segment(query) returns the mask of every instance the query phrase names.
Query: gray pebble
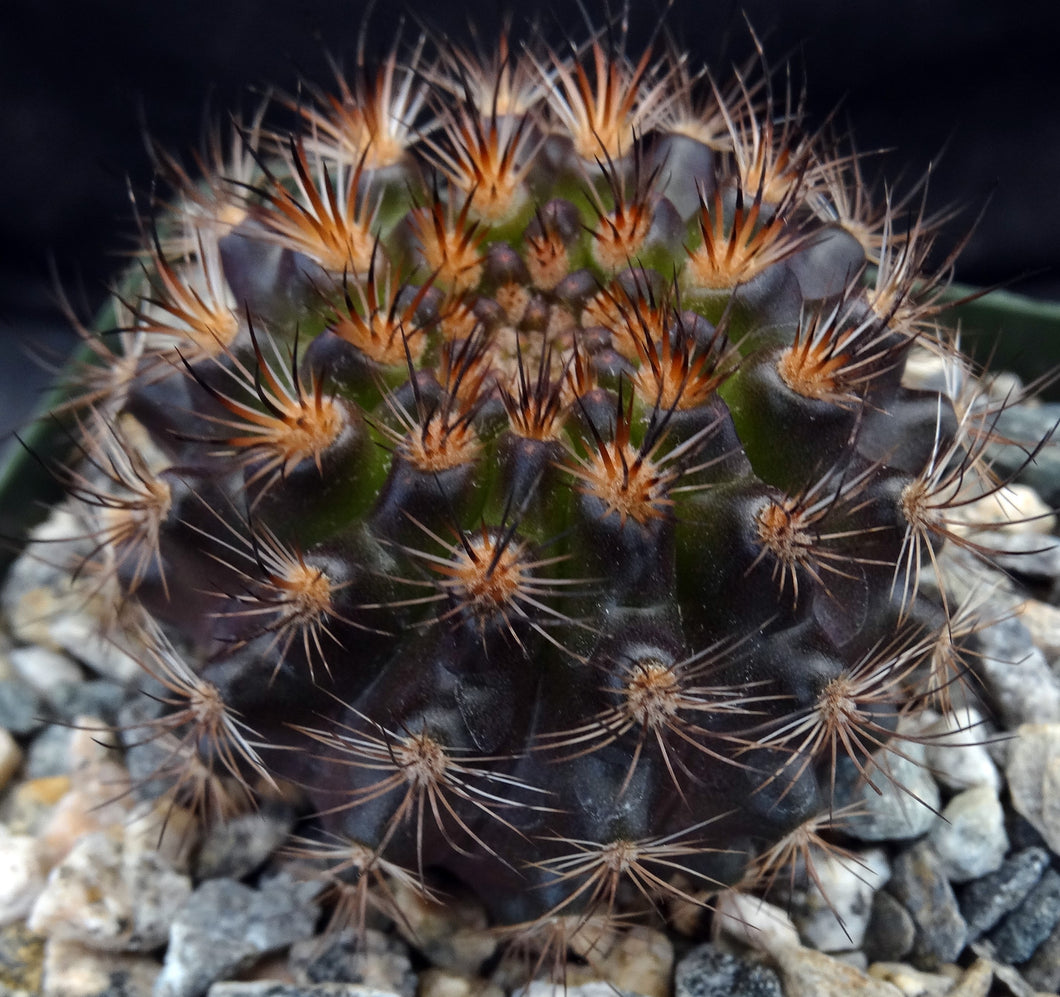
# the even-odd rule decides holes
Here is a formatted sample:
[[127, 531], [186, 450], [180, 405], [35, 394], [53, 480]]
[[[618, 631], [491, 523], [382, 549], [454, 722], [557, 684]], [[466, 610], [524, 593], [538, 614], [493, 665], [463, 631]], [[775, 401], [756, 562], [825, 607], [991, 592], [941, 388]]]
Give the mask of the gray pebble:
[[990, 939], [994, 945], [998, 961], [1013, 964], [1018, 964], [1027, 961], [1060, 921], [1060, 874], [1049, 868], [1018, 907], [992, 932]]
[[32, 734], [40, 729], [44, 722], [43, 716], [45, 709], [42, 699], [29, 684], [18, 678], [0, 679], [0, 727], [4, 728], [17, 737], [22, 737]]
[[81, 716], [92, 716], [111, 726], [115, 723], [121, 706], [128, 694], [127, 687], [110, 680], [99, 680], [58, 683], [49, 693], [49, 701], [58, 717], [63, 721], [72, 722]]
[[225, 878], [242, 879], [263, 864], [287, 837], [295, 822], [295, 814], [289, 806], [265, 804], [258, 810], [218, 824], [210, 829], [199, 850], [194, 871], [196, 879]]
[[23, 774], [25, 780], [68, 774], [70, 767], [70, 744], [75, 732], [72, 728], [60, 726], [49, 726], [40, 731], [32, 740], [26, 751]]
[[844, 821], [844, 830], [862, 841], [891, 841], [917, 838], [929, 831], [935, 822], [941, 802], [938, 786], [924, 764], [925, 755], [923, 745], [911, 742], [900, 744], [901, 755], [883, 750], [877, 754], [879, 766], [868, 770], [873, 785], [869, 785], [848, 759], [837, 767], [835, 808], [856, 802], [861, 804], [860, 813]]
[[[1032, 486], [1052, 508], [1060, 506], [1060, 448], [1053, 443], [1042, 448], [1032, 463], [1027, 463], [1025, 453], [1019, 448], [1006, 445], [991, 445], [987, 451], [989, 460], [995, 472], [1004, 478], [1018, 471], [1017, 480]], [[1060, 403], [1045, 403], [1033, 405], [1014, 405], [1004, 410], [996, 421], [999, 436], [1022, 443], [1032, 448], [1051, 431], [1060, 419]]]
[[158, 799], [174, 786], [175, 778], [171, 764], [172, 755], [163, 738], [152, 737], [151, 722], [159, 717], [162, 711], [161, 701], [167, 694], [163, 688], [148, 681], [141, 684], [146, 693], [134, 692], [123, 704], [118, 716], [118, 727], [125, 752], [124, 759], [133, 785], [138, 786], [137, 795], [142, 799]]
[[863, 945], [863, 950], [869, 962], [898, 962], [910, 953], [914, 945], [916, 930], [912, 917], [902, 904], [883, 889], [875, 894]]
[[1049, 864], [1049, 855], [1042, 847], [1031, 847], [1016, 853], [1009, 857], [996, 872], [968, 884], [961, 893], [960, 907], [968, 925], [969, 940], [973, 941], [996, 925], [1004, 915], [1019, 905], [1038, 881]]
[[203, 882], [175, 916], [163, 968], [155, 990], [155, 997], [200, 997], [215, 982], [252, 965], [263, 955], [283, 949], [295, 941], [313, 935], [318, 912], [314, 899], [321, 887], [315, 883], [298, 883], [285, 876], [279, 876], [255, 890], [231, 879], [214, 879]]
[[928, 969], [940, 964], [955, 961], [965, 946], [967, 934], [967, 926], [961, 914], [952, 888], [944, 873], [940, 861], [926, 842], [921, 842], [898, 856], [894, 862], [892, 876], [888, 889], [907, 908], [917, 928], [914, 955]]
[[1000, 567], [1027, 582], [1048, 585], [1054, 583], [1060, 575], [1060, 539], [1039, 533], [1016, 533], [993, 531], [976, 533], [976, 542], [991, 550], [991, 560]]
[[1029, 629], [1015, 617], [1002, 620], [977, 632], [979, 650], [970, 660], [1007, 727], [1014, 729], [1024, 723], [1047, 723], [1060, 721], [1060, 679], [1053, 673], [1043, 652], [1035, 646]]
[[675, 979], [675, 997], [783, 997], [780, 979], [774, 971], [766, 967], [724, 952], [707, 943], [697, 947], [677, 964]]

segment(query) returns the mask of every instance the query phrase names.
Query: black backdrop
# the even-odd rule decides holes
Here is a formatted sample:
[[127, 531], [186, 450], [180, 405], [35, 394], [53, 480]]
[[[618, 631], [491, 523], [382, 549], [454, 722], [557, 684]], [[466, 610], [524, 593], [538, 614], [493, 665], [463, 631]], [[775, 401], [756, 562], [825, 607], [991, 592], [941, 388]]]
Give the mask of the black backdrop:
[[[186, 151], [197, 143], [207, 106], [215, 112], [249, 102], [248, 88], [271, 84], [291, 92], [300, 78], [329, 83], [327, 53], [350, 61], [365, 14], [366, 0], [186, 0], [168, 6], [160, 0], [7, 0], [0, 9], [0, 391], [0, 436], [20, 421], [45, 379], [25, 352], [64, 351], [72, 341], [53, 305], [48, 268], [53, 259], [65, 287], [92, 308], [99, 303], [131, 227], [127, 183], [143, 191], [152, 178], [143, 129], [168, 149]], [[1002, 282], [1029, 293], [1060, 298], [1060, 4], [1029, 0], [676, 0], [666, 19], [680, 42], [719, 73], [751, 50], [744, 15], [765, 41], [767, 55], [775, 65], [790, 57], [796, 80], [807, 79], [811, 121], [820, 121], [839, 103], [839, 122], [851, 122], [859, 149], [890, 148], [883, 172], [914, 178], [936, 159], [929, 205], [966, 204], [969, 212], [952, 226], [955, 238], [989, 198], [986, 212], [960, 262], [958, 278], [978, 284]], [[585, 37], [583, 15], [571, 0], [536, 5], [511, 1], [379, 0], [369, 20], [369, 49], [386, 50], [404, 13], [406, 39], [421, 28], [466, 39], [468, 22], [487, 37], [497, 29], [507, 7], [538, 10], [553, 39]], [[655, 27], [666, 2], [630, 0], [631, 49]], [[589, 1], [590, 17], [599, 23], [606, 5]]]

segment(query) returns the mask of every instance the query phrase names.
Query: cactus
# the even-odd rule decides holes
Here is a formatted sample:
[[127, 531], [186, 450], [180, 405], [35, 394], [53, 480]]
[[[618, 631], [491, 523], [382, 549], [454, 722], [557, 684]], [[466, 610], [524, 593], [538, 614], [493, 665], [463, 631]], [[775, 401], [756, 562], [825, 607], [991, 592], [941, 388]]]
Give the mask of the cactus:
[[[913, 192], [874, 199], [858, 156], [825, 131], [807, 132], [791, 95], [739, 71], [725, 88], [666, 46], [630, 51], [627, 41], [602, 32], [563, 55], [534, 40], [520, 47], [503, 36], [487, 55], [451, 44], [428, 56], [423, 42], [285, 106], [294, 128], [277, 131], [262, 112], [213, 135], [195, 168], [158, 153], [173, 195], [144, 211], [140, 259], [117, 289], [115, 329], [84, 335], [91, 355], [70, 389], [75, 458], [54, 468], [82, 516], [88, 553], [76, 569], [113, 605], [109, 636], [136, 650], [148, 694], [121, 727], [144, 787], [216, 819], [295, 786], [310, 815], [296, 850], [320, 863], [351, 909], [397, 912], [396, 891], [475, 894], [496, 927], [523, 929], [695, 903], [757, 876], [769, 881], [801, 841], [843, 811], [836, 784], [844, 769], [877, 786], [907, 738], [906, 715], [962, 697], [975, 614], [948, 602], [936, 558], [945, 542], [977, 549], [960, 526], [961, 507], [1000, 488], [983, 456], [1002, 405], [981, 389], [939, 316], [953, 258], [924, 272], [939, 227]], [[913, 387], [907, 360], [933, 355], [946, 386]]]

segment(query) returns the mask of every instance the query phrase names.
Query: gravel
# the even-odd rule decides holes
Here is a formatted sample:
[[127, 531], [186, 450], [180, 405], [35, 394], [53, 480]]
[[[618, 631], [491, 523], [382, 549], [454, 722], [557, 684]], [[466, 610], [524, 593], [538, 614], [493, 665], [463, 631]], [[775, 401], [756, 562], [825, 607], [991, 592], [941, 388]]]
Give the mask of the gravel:
[[[513, 988], [498, 967], [497, 936], [482, 931], [482, 910], [453, 900], [440, 908], [398, 889], [390, 900], [400, 914], [396, 927], [371, 909], [365, 934], [326, 930], [324, 886], [282, 850], [299, 817], [288, 801], [221, 823], [204, 836], [184, 811], [142, 809], [130, 787], [156, 779], [161, 754], [147, 746], [124, 754], [101, 744], [103, 726], [144, 716], [131, 660], [116, 648], [89, 637], [93, 624], [80, 601], [49, 630], [27, 606], [60, 604], [61, 575], [20, 562], [0, 596], [0, 740], [8, 758], [6, 787], [0, 779], [0, 994], [54, 997], [299, 997], [303, 995], [412, 997], [502, 997]], [[706, 945], [711, 915], [699, 906], [674, 917], [691, 940], [650, 931], [601, 942], [601, 958], [615, 989], [593, 981], [587, 966], [571, 964], [567, 997], [621, 993], [668, 997], [835, 997], [940, 993], [984, 997], [994, 979], [1016, 996], [1060, 988], [1060, 608], [1034, 599], [1010, 576], [976, 562], [973, 577], [965, 551], [939, 558], [958, 597], [973, 583], [990, 593], [980, 611], [990, 620], [968, 662], [982, 681], [984, 701], [954, 714], [923, 716], [919, 728], [869, 771], [872, 787], [849, 765], [838, 773], [842, 799], [863, 808], [837, 840], [851, 858], [823, 857], [815, 866], [831, 906], [805, 873], [771, 902], [733, 890], [716, 899], [721, 928]], [[1058, 545], [1029, 532], [1005, 532], [1006, 549], [1044, 548], [1020, 563], [1036, 593], [1060, 593]], [[1050, 502], [1060, 495], [1060, 461], [1051, 456], [1028, 474]], [[673, 941], [682, 955], [671, 971]]]

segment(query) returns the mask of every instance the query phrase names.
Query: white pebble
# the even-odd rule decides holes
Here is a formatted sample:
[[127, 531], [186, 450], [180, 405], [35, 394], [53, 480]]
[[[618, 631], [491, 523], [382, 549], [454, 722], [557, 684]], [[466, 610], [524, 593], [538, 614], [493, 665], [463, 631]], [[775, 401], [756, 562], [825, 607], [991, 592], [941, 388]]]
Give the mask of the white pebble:
[[1010, 728], [1025, 724], [1060, 724], [1060, 677], [1053, 673], [1043, 652], [1034, 645], [1030, 632], [1018, 618], [1006, 617], [978, 631], [979, 650], [976, 659], [976, 669], [1006, 726]]
[[1018, 729], [1016, 739], [1010, 746], [1006, 775], [1013, 804], [1016, 810], [1029, 821], [1042, 836], [1054, 853], [1060, 854], [1060, 723], [1045, 724], [1025, 724]]
[[874, 893], [890, 879], [890, 867], [884, 852], [877, 848], [848, 856], [818, 850], [812, 855], [814, 880], [806, 895], [803, 911], [796, 919], [803, 940], [814, 947], [827, 952], [840, 952], [860, 948], [868, 925]]
[[[594, 981], [579, 985], [562, 987], [565, 997], [613, 997], [624, 992], [610, 983], [603, 981]], [[556, 983], [546, 980], [534, 980], [524, 987], [513, 991], [513, 997], [556, 997], [557, 991]]]
[[959, 791], [979, 785], [987, 785], [999, 792], [1001, 784], [1000, 776], [987, 748], [990, 736], [978, 712], [969, 706], [956, 713], [948, 713], [924, 728], [926, 761], [936, 779], [946, 788]]
[[5, 825], [0, 825], [0, 925], [6, 925], [25, 918], [45, 885], [44, 872], [34, 838], [28, 835], [12, 834]]
[[65, 684], [83, 681], [83, 672], [77, 664], [64, 654], [38, 646], [28, 646], [15, 649], [10, 652], [10, 660], [17, 675], [45, 697], [56, 687]]
[[143, 671], [137, 660], [112, 641], [105, 639], [101, 634], [100, 619], [86, 612], [63, 615], [50, 629], [51, 639], [72, 654], [98, 675], [122, 683], [130, 683], [143, 676]]
[[719, 898], [716, 905], [716, 924], [722, 933], [752, 948], [775, 956], [782, 951], [800, 948], [799, 934], [789, 915], [781, 908], [753, 896], [733, 891], [726, 891]]
[[964, 883], [996, 871], [1001, 865], [1008, 850], [1008, 840], [1004, 825], [1004, 812], [996, 791], [991, 786], [981, 785], [963, 791], [950, 800], [929, 836], [929, 840], [940, 860], [944, 874], [951, 882]]

